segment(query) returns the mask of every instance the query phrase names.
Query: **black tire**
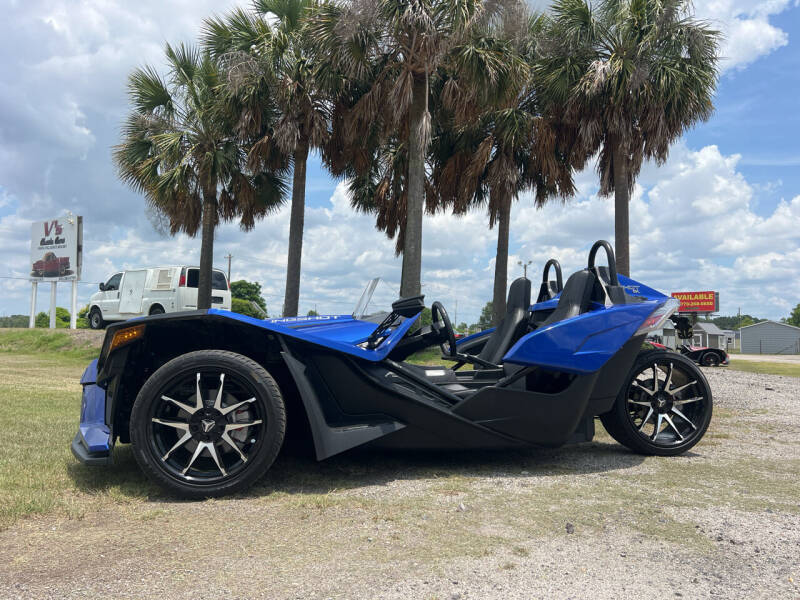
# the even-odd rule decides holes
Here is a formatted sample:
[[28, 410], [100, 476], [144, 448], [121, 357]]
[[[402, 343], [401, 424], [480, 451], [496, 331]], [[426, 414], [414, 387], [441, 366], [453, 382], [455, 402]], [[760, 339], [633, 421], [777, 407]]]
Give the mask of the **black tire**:
[[[669, 456], [682, 454], [698, 443], [707, 430], [712, 416], [713, 402], [711, 390], [701, 370], [690, 360], [684, 356], [670, 351], [655, 350], [641, 353], [634, 363], [610, 411], [600, 416], [603, 426], [616, 441], [636, 452], [649, 455]], [[653, 369], [659, 384], [654, 384]], [[642, 376], [651, 378], [643, 380]]]
[[718, 355], [714, 352], [707, 352], [702, 355], [700, 363], [704, 366], [711, 367], [716, 367], [720, 365], [720, 359]]
[[90, 329], [101, 330], [105, 325], [101, 311], [96, 307], [91, 309], [89, 314], [88, 321]]
[[165, 312], [164, 308], [160, 305], [153, 305], [149, 311], [149, 315], [156, 315], [165, 314]]
[[[246, 489], [263, 476], [273, 463], [283, 443], [286, 425], [285, 408], [281, 393], [274, 379], [262, 366], [247, 357], [231, 352], [215, 350], [202, 350], [179, 356], [159, 368], [145, 383], [138, 394], [131, 413], [130, 430], [135, 458], [144, 472], [154, 481], [175, 495], [194, 499], [221, 496]], [[237, 419], [244, 410], [247, 427]], [[196, 391], [199, 387], [201, 400], [198, 407]], [[233, 439], [240, 432], [245, 439]]]

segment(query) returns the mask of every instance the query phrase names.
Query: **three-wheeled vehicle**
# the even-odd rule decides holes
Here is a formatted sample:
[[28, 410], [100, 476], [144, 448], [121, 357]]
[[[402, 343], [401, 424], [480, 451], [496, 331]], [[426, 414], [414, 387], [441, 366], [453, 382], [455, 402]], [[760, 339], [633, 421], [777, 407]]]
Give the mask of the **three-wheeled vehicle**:
[[[288, 435], [306, 433], [319, 461], [359, 446], [406, 448], [515, 448], [558, 445], [592, 440], [596, 416], [615, 439], [638, 453], [677, 456], [700, 441], [712, 416], [712, 394], [706, 379], [693, 362], [676, 353], [643, 349], [643, 340], [677, 309], [678, 301], [616, 273], [613, 249], [602, 240], [591, 248], [587, 268], [574, 273], [563, 283], [558, 261], [548, 260], [536, 301], [531, 303], [531, 282], [523, 277], [511, 283], [505, 318], [494, 328], [457, 341], [447, 312], [440, 302], [432, 303], [432, 325], [418, 326], [424, 296], [397, 299], [388, 312], [370, 313], [369, 306], [377, 282], [370, 283], [354, 314], [260, 320], [218, 309], [137, 318], [109, 326], [100, 355], [84, 372], [80, 426], [71, 446], [76, 458], [89, 465], [108, 464], [115, 442], [132, 443], [137, 462], [151, 478], [174, 493], [189, 497], [217, 496], [246, 488], [269, 469]], [[441, 345], [443, 365], [423, 366], [405, 360], [423, 348]], [[607, 267], [594, 264], [599, 249], [607, 253]]]

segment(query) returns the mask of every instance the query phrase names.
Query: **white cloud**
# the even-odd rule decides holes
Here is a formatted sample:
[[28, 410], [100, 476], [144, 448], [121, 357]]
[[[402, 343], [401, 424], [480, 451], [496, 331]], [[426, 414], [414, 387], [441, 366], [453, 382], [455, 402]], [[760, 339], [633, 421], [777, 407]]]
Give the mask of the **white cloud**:
[[764, 0], [760, 1], [740, 0], [697, 0], [694, 4], [698, 18], [709, 20], [713, 26], [719, 29], [724, 36], [721, 52], [723, 58], [721, 65], [723, 72], [735, 69], [742, 69], [755, 61], [779, 48], [788, 44], [788, 34], [769, 22], [770, 17], [779, 14], [791, 6], [791, 0]]

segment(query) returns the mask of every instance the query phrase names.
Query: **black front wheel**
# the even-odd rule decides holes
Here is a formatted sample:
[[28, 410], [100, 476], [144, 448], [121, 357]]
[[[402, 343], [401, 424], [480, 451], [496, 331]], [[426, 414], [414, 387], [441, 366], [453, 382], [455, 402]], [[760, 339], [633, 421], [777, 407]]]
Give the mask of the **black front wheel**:
[[708, 352], [703, 355], [701, 359], [701, 363], [703, 366], [714, 367], [719, 366], [720, 362], [721, 362], [719, 357], [716, 353], [712, 352]]
[[131, 414], [131, 439], [137, 461], [145, 473], [159, 484], [179, 496], [193, 498], [220, 496], [242, 490], [250, 486], [268, 470], [279, 452], [285, 434], [285, 406], [276, 382], [262, 366], [247, 357], [227, 351], [206, 350], [189, 353], [171, 360], [156, 371], [141, 388]]
[[103, 320], [102, 315], [99, 309], [95, 307], [90, 312], [88, 321], [91, 329], [97, 330], [102, 329], [105, 324]]
[[708, 428], [712, 414], [712, 395], [708, 383], [700, 369], [688, 358], [673, 352], [657, 350], [640, 354], [630, 372], [625, 384], [619, 393], [612, 410], [600, 417], [604, 427], [615, 440], [633, 450], [644, 454], [665, 456], [682, 454], [699, 442]]

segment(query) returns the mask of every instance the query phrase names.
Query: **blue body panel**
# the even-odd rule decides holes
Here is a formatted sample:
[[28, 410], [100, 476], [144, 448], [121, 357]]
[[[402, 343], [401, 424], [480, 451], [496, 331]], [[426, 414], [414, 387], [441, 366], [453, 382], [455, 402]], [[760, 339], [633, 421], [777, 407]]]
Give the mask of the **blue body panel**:
[[521, 338], [503, 358], [504, 362], [526, 365], [536, 365], [556, 370], [575, 373], [590, 373], [598, 370], [632, 337], [644, 322], [664, 301], [646, 300], [635, 304], [617, 305], [593, 311], [537, 329]]
[[419, 315], [404, 321], [390, 332], [388, 336], [374, 349], [363, 348], [358, 345], [366, 341], [369, 336], [377, 327], [376, 323], [358, 320], [349, 315], [340, 315], [262, 320], [220, 309], [209, 309], [208, 314], [221, 316], [246, 323], [293, 338], [319, 345], [374, 362], [378, 362], [384, 359], [418, 319]]
[[664, 300], [669, 298], [669, 296], [623, 275], [618, 275], [618, 279], [621, 286], [625, 288], [625, 292], [631, 296], [643, 298], [651, 300]]
[[486, 336], [490, 334], [496, 330], [492, 327], [464, 337], [457, 340], [456, 344], [459, 345], [468, 341], [471, 341], [478, 338]]
[[106, 398], [106, 390], [96, 385], [97, 369], [97, 360], [95, 359], [87, 367], [80, 381], [83, 387], [79, 432], [82, 443], [89, 453], [108, 452], [112, 445], [110, 428], [105, 422]]

